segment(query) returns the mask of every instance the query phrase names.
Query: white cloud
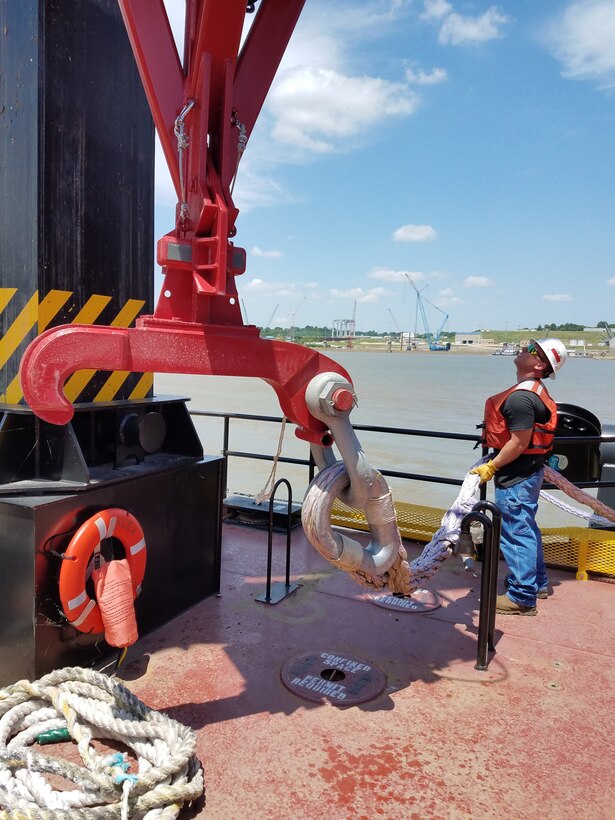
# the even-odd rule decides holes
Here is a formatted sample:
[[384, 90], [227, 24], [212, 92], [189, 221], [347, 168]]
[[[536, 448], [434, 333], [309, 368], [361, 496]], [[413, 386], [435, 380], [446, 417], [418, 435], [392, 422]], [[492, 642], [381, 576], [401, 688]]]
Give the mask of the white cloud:
[[263, 250], [257, 246], [254, 246], [251, 250], [251, 255], [258, 257], [273, 259], [282, 257], [282, 252], [278, 250], [268, 250], [270, 251]]
[[378, 302], [381, 296], [387, 295], [391, 292], [384, 288], [373, 288], [366, 290], [360, 287], [346, 290], [331, 289], [330, 294], [336, 297], [352, 299], [360, 303], [374, 303]]
[[357, 74], [354, 69], [358, 58], [362, 72], [366, 60], [360, 56], [366, 42], [377, 40], [381, 32], [386, 31], [403, 16], [410, 5], [409, 0], [391, 0], [387, 3], [367, 2], [360, 4], [307, 4], [292, 37], [266, 101], [264, 113], [271, 125], [270, 131], [275, 139], [298, 150], [289, 156], [291, 160], [347, 148], [349, 139], [382, 122], [383, 116], [387, 118], [408, 116], [416, 110], [420, 99], [406, 82], [394, 82], [388, 79]]
[[464, 282], [464, 286], [469, 288], [484, 287], [489, 287], [493, 284], [492, 280], [487, 277], [468, 276]]
[[[235, 205], [244, 213], [254, 209], [297, 200], [275, 180], [275, 167], [288, 163], [309, 161], [321, 155], [336, 151], [353, 149], [363, 144], [365, 133], [394, 126], [395, 120], [410, 116], [418, 107], [421, 99], [399, 67], [399, 81], [394, 77], [365, 76], [366, 50], [409, 16], [414, 0], [367, 0], [363, 3], [306, 4], [283, 58], [254, 131], [250, 137], [249, 150], [242, 159], [233, 195]], [[170, 182], [162, 154], [158, 150], [157, 204], [174, 205], [177, 199]], [[184, 0], [164, 0], [176, 40], [183, 39]], [[416, 73], [413, 83], [416, 90], [442, 81], [442, 69]], [[282, 152], [272, 145], [272, 138], [286, 147]], [[246, 22], [251, 25], [256, 15], [246, 15]]]
[[420, 70], [418, 69], [408, 68], [406, 72], [406, 79], [410, 84], [423, 85], [434, 85], [446, 81], [448, 78], [447, 70], [438, 67], [427, 71]]
[[380, 0], [365, 0], [361, 3], [330, 2], [324, 3], [307, 3], [281, 62], [279, 73], [283, 73], [291, 68], [316, 64], [337, 71], [344, 71], [350, 61], [354, 48], [366, 39], [373, 39], [393, 23], [398, 23], [415, 0], [393, 0], [388, 5]]
[[455, 12], [448, 14], [443, 20], [437, 40], [442, 44], [457, 45], [469, 44], [473, 45], [483, 43], [498, 38], [502, 36], [500, 29], [509, 19], [493, 5], [483, 14], [477, 17], [470, 17], [461, 15]]
[[547, 42], [555, 56], [563, 65], [563, 76], [575, 79], [588, 79], [611, 85], [615, 84], [615, 3], [611, 0], [577, 0], [566, 7], [561, 14], [550, 26], [547, 33]]
[[553, 302], [569, 302], [573, 301], [573, 297], [568, 294], [548, 294], [542, 296], [542, 300]]
[[271, 292], [273, 285], [259, 278], [255, 278], [250, 280], [243, 285], [243, 289], [248, 290], [266, 293]]
[[399, 242], [431, 241], [435, 239], [437, 235], [437, 231], [432, 227], [428, 225], [418, 225], [408, 224], [396, 229], [393, 234], [394, 241]]
[[260, 207], [266, 207], [290, 202], [294, 200], [283, 188], [267, 171], [269, 164], [260, 157], [257, 145], [251, 145], [252, 151], [248, 150], [241, 160], [233, 193], [233, 199], [236, 206], [245, 213]]
[[445, 0], [424, 0], [422, 19], [430, 21], [436, 21], [440, 26], [438, 37], [439, 43], [450, 45], [478, 44], [502, 37], [501, 27], [508, 22], [508, 18], [495, 6], [489, 7], [481, 16], [468, 16], [462, 15], [455, 11], [453, 5]]
[[288, 47], [284, 54], [278, 70], [279, 76], [293, 69], [314, 64], [316, 54], [318, 64], [336, 71], [342, 70], [346, 61], [345, 54], [346, 45], [336, 36], [335, 25], [330, 28], [323, 26], [317, 17], [309, 17], [307, 8], [303, 13], [299, 24], [293, 33]]
[[445, 0], [424, 0], [424, 9], [423, 18], [428, 19], [439, 19], [446, 16], [452, 12], [452, 5]]
[[454, 290], [450, 288], [441, 289], [437, 294], [437, 300], [440, 307], [448, 307], [463, 304], [464, 302], [460, 297], [456, 296]]
[[299, 297], [300, 293], [296, 283], [274, 282], [269, 282], [259, 278], [254, 278], [242, 284], [242, 292], [249, 292], [267, 295], [272, 295], [276, 297]]
[[615, 277], [613, 277], [609, 279], [608, 278], [607, 283], [608, 285], [615, 286]]
[[393, 282], [407, 282], [406, 276], [415, 282], [425, 280], [425, 275], [421, 272], [398, 271], [387, 268], [375, 267], [367, 274], [367, 278], [384, 281]]
[[276, 140], [313, 153], [323, 153], [335, 150], [344, 138], [353, 137], [366, 128], [382, 121], [382, 117], [407, 116], [417, 108], [417, 97], [405, 84], [372, 77], [353, 77], [325, 68], [313, 66], [300, 66], [287, 71], [272, 88], [269, 97], [269, 108], [276, 120], [272, 133]]

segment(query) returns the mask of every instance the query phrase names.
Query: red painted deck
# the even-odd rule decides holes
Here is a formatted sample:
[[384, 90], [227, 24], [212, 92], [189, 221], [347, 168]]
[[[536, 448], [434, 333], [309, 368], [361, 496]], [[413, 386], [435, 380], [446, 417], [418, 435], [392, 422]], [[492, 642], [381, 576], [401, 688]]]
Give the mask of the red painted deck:
[[[211, 597], [141, 641], [131, 650], [120, 674], [127, 686], [149, 705], [196, 729], [207, 788], [207, 804], [198, 814], [215, 820], [331, 818], [401, 818], [611, 818], [615, 815], [615, 586], [597, 580], [577, 581], [573, 573], [552, 570], [553, 594], [539, 605], [538, 618], [496, 616], [496, 649], [487, 672], [475, 671], [479, 580], [466, 572], [455, 557], [448, 560], [427, 586], [442, 596], [442, 607], [424, 615], [392, 612], [371, 604], [364, 589], [319, 557], [299, 528], [293, 531], [291, 578], [302, 583], [296, 594], [274, 606], [254, 602], [265, 587], [267, 536], [264, 532], [229, 524], [224, 526], [222, 598]], [[281, 683], [280, 672], [289, 658], [309, 651], [325, 651], [364, 659], [387, 675], [385, 692], [368, 703], [344, 708], [311, 702], [292, 693]], [[285, 535], [274, 536], [274, 580], [284, 578]]]

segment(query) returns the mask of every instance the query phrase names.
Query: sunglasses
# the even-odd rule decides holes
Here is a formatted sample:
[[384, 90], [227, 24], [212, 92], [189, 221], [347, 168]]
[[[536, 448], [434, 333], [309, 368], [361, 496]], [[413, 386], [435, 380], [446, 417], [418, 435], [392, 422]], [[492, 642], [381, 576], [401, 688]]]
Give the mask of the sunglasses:
[[527, 349], [528, 353], [533, 356], [539, 356], [538, 350], [536, 346], [533, 344], [528, 344]]

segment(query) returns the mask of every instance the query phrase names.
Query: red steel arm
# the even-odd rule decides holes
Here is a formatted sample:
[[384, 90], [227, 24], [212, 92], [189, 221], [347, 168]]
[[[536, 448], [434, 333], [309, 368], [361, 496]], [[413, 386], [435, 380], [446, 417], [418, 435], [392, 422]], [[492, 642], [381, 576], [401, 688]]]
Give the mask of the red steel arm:
[[[262, 3], [244, 44], [237, 65], [234, 87], [233, 107], [246, 129], [246, 135], [248, 140], [258, 116], [304, 5], [305, 0], [270, 0]], [[230, 184], [229, 169], [222, 169], [222, 178], [225, 185]], [[254, 77], [259, 77], [259, 83], [254, 84]]]
[[305, 403], [305, 388], [316, 375], [333, 371], [349, 382], [350, 378], [344, 369], [318, 352], [306, 347], [260, 338], [258, 329], [252, 326], [242, 329], [242, 355], [236, 355], [236, 328], [194, 326], [181, 328], [170, 334], [166, 323], [153, 319], [139, 320], [135, 329], [71, 325], [45, 331], [27, 348], [21, 363], [22, 380], [24, 373], [37, 373], [37, 380], [28, 380], [28, 402], [44, 420], [57, 424], [65, 424], [72, 418], [73, 408], [62, 392], [62, 386], [69, 375], [76, 370], [88, 368], [143, 371], [152, 367], [156, 372], [237, 376], [257, 376], [268, 382], [276, 391], [283, 413], [299, 427], [299, 437], [327, 447], [332, 441], [325, 424], [310, 414]]
[[179, 175], [176, 139], [173, 132], [174, 125], [183, 97], [184, 75], [167, 16], [163, 0], [119, 0], [119, 4], [152, 115], [176, 192], [180, 197]]
[[[21, 361], [20, 375], [25, 398], [34, 412], [48, 421], [62, 425], [71, 419], [73, 411], [62, 390], [69, 374], [82, 368], [262, 377], [275, 388], [284, 414], [299, 426], [298, 435], [319, 444], [330, 443], [326, 425], [309, 412], [304, 395], [309, 382], [320, 373], [340, 374], [340, 383], [351, 382], [345, 370], [327, 357], [298, 345], [261, 339], [255, 326], [243, 327], [235, 279], [245, 271], [245, 251], [232, 243], [237, 215], [230, 189], [241, 156], [302, 9], [305, 0], [262, 0], [243, 48], [238, 54], [247, 0], [187, 0], [183, 65], [179, 58], [162, 0], [118, 0], [145, 90], [179, 202], [175, 228], [158, 242], [158, 261], [166, 278], [153, 316], [140, 319], [134, 329], [71, 325], [48, 330], [32, 342]], [[352, 400], [347, 398], [334, 412], [349, 413]]]

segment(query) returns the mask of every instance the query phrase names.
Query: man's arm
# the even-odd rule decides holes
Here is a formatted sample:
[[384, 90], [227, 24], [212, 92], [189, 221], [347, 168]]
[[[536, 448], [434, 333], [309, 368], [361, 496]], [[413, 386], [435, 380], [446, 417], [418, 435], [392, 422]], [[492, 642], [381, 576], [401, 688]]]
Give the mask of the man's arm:
[[470, 472], [479, 475], [481, 480], [480, 484], [490, 481], [497, 470], [514, 461], [517, 457], [521, 455], [528, 446], [530, 442], [532, 434], [532, 429], [520, 430], [510, 431], [511, 438], [505, 444], [497, 455], [491, 460], [472, 469]]
[[520, 430], [510, 431], [510, 439], [504, 445], [498, 454], [492, 459], [492, 463], [497, 471], [504, 466], [512, 462], [522, 454], [529, 446], [533, 430], [531, 428], [526, 430]]

